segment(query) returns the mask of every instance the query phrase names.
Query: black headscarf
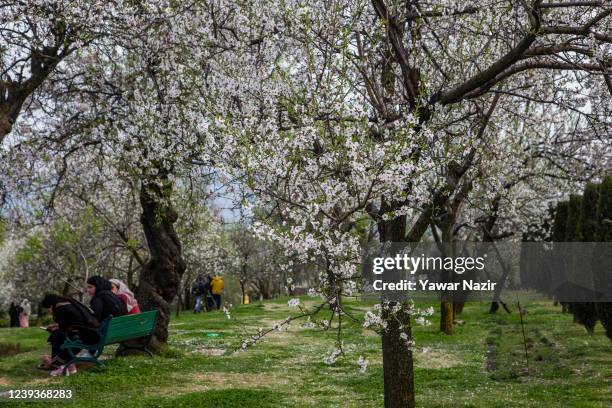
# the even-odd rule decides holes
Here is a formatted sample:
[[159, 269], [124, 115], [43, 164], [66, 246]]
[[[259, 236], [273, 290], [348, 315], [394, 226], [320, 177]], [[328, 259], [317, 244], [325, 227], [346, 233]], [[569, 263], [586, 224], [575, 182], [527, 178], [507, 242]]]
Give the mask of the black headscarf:
[[109, 292], [112, 288], [110, 281], [100, 276], [96, 275], [87, 279], [87, 284], [89, 284], [95, 287], [96, 287], [96, 293], [98, 292], [108, 290]]
[[96, 287], [96, 291], [90, 302], [90, 306], [96, 316], [100, 322], [102, 321], [111, 315], [115, 317], [127, 314], [127, 308], [124, 302], [112, 292], [112, 287], [110, 281], [100, 276], [92, 276], [87, 281], [88, 284]]
[[[77, 300], [53, 294], [46, 294], [41, 303], [41, 307], [46, 308], [53, 307], [53, 314], [56, 322], [60, 324], [60, 329], [65, 331], [69, 327], [73, 325], [85, 327], [97, 327], [99, 323], [91, 309]], [[62, 307], [58, 309], [58, 304], [62, 303]]]
[[60, 296], [53, 294], [47, 294], [45, 296], [41, 302], [41, 307], [45, 308], [49, 308], [56, 305], [57, 303], [64, 302], [68, 302], [71, 300], [70, 299]]

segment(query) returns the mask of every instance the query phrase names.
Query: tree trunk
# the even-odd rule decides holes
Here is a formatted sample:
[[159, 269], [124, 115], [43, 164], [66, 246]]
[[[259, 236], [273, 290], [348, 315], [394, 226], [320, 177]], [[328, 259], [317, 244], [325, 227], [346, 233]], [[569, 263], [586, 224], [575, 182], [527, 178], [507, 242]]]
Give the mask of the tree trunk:
[[263, 278], [257, 281], [255, 285], [260, 293], [260, 295], [261, 299], [268, 300], [273, 298], [273, 292], [274, 288], [271, 287], [270, 281]]
[[[441, 293], [440, 318], [440, 331], [445, 334], [452, 335], [453, 333], [454, 309], [453, 305], [454, 295], [452, 291], [445, 290]], [[446, 213], [443, 217], [442, 228], [442, 248], [444, 257], [450, 257], [454, 258], [456, 255], [453, 231], [452, 232], [455, 221], [456, 213], [449, 207]], [[441, 273], [441, 281], [447, 283], [452, 283], [454, 280], [454, 272], [443, 270]]]
[[182, 304], [182, 300], [181, 291], [179, 290], [178, 294], [178, 298], [176, 304], [176, 314], [175, 312], [176, 317], [179, 317], [180, 315], [181, 308]]
[[186, 285], [186, 286], [183, 290], [183, 308], [184, 310], [188, 310], [192, 309], [193, 305], [190, 287]]
[[[453, 295], [452, 291], [445, 290], [441, 293], [440, 314], [440, 331], [445, 334], [449, 335], [453, 335], [453, 324], [454, 318]], [[447, 271], [443, 271], [441, 275], [442, 279], [441, 278], [442, 282], [453, 282], [454, 275], [453, 277], [454, 272]], [[452, 256], [453, 254], [449, 254]]]
[[247, 274], [247, 270], [248, 254], [244, 254], [243, 260], [241, 268], [241, 279], [239, 279], [240, 289], [241, 287], [241, 304], [245, 304], [245, 282], [248, 275]]
[[[397, 319], [389, 319], [387, 328], [382, 337], [383, 366], [384, 376], [384, 404], [385, 408], [402, 408], [406, 407], [411, 408], [415, 407], [413, 360], [412, 352], [408, 346], [406, 341], [399, 336], [403, 332], [407, 334], [409, 340], [411, 341], [410, 316], [402, 310], [396, 315]], [[400, 330], [400, 324], [404, 326], [404, 330]]]
[[[441, 293], [440, 314], [440, 331], [447, 335], [452, 335], [453, 333], [454, 310], [453, 303], [453, 292], [446, 290]], [[447, 271], [443, 271], [441, 277], [442, 275], [442, 282], [453, 282], [454, 278], [454, 272]], [[454, 256], [454, 253], [451, 253], [450, 256]]]
[[499, 262], [502, 268], [502, 274], [496, 283], [494, 293], [493, 299], [491, 303], [489, 313], [493, 314], [496, 313], [499, 308], [498, 302], [502, 305], [507, 313], [511, 313], [511, 311], [505, 303], [501, 301], [501, 292], [504, 286], [504, 284], [510, 272], [508, 268], [502, 258], [497, 251], [494, 242], [490, 241], [492, 246], [496, 250], [496, 254]]
[[241, 304], [245, 304], [245, 286], [243, 281], [241, 280], [238, 282], [240, 283], [241, 293]]
[[168, 338], [168, 326], [171, 314], [170, 305], [178, 293], [182, 276], [186, 268], [182, 255], [182, 249], [181, 244], [173, 225], [178, 217], [170, 202], [172, 187], [166, 176], [163, 172], [155, 182], [141, 183], [140, 200], [143, 212], [141, 219], [150, 254], [149, 259], [141, 270], [137, 295], [138, 300], [143, 310], [160, 310], [157, 323], [151, 343], [151, 348], [157, 350]]
[[454, 319], [453, 304], [452, 300], [447, 300], [443, 298], [441, 302], [440, 331], [448, 335], [453, 335], [453, 321]]
[[[413, 361], [412, 351], [407, 342], [412, 341], [410, 316], [402, 310], [396, 316], [399, 321], [392, 319], [387, 320], [387, 329], [382, 332], [382, 342], [384, 385], [384, 408], [415, 408]], [[381, 242], [391, 241], [396, 242], [404, 242], [406, 230], [406, 216], [400, 216], [388, 221], [379, 221], [377, 226]], [[381, 211], [385, 211], [399, 204], [395, 203], [388, 203], [383, 199], [381, 203]], [[403, 339], [399, 336], [402, 332], [406, 333], [408, 339]], [[397, 302], [390, 302], [390, 307], [394, 306]], [[404, 326], [403, 330], [400, 329], [400, 324]]]

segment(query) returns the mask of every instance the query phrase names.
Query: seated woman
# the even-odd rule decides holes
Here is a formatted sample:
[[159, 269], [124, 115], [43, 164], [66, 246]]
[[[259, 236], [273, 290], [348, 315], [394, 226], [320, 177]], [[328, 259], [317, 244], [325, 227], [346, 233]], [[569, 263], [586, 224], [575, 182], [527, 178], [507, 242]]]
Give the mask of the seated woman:
[[115, 317], [127, 314], [127, 309], [125, 304], [112, 291], [111, 283], [106, 279], [100, 276], [92, 276], [87, 281], [87, 289], [88, 293], [91, 298], [90, 302], [90, 306], [98, 320], [101, 322], [110, 315]]
[[[56, 376], [61, 375], [64, 369], [64, 365], [68, 360], [70, 355], [67, 350], [62, 350], [61, 346], [64, 342], [66, 338], [74, 339], [78, 336], [81, 341], [87, 344], [94, 344], [99, 341], [99, 337], [93, 329], [99, 327], [99, 322], [91, 310], [81, 303], [73, 299], [67, 298], [52, 294], [47, 294], [41, 302], [41, 307], [51, 309], [55, 324], [50, 325], [47, 330], [51, 332], [48, 341], [51, 345], [51, 356], [43, 356], [43, 363], [40, 368], [47, 369], [51, 369], [50, 376]], [[66, 373], [67, 375], [76, 373], [76, 366], [73, 364], [68, 367]], [[72, 352], [76, 354], [81, 350], [73, 348]]]
[[132, 292], [124, 282], [118, 279], [109, 279], [112, 287], [112, 292], [116, 294], [123, 302], [126, 306], [128, 315], [136, 314], [141, 312], [138, 302], [135, 298]]

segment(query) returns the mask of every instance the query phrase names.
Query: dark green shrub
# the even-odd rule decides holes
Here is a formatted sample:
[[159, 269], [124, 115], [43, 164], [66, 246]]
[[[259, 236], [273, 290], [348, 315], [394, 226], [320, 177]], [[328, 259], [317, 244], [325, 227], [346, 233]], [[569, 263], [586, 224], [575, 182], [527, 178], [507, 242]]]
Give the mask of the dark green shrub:
[[[607, 176], [603, 180], [599, 190], [599, 198], [597, 210], [597, 216], [599, 221], [598, 236], [598, 241], [605, 242], [612, 242], [612, 176]], [[612, 293], [612, 281], [611, 277], [612, 265], [612, 253], [605, 247], [601, 246], [596, 251], [593, 257], [594, 268], [595, 272], [594, 281], [595, 287], [603, 292], [608, 294]], [[597, 304], [597, 312], [599, 318], [606, 330], [606, 335], [612, 339], [612, 302], [603, 302]]]

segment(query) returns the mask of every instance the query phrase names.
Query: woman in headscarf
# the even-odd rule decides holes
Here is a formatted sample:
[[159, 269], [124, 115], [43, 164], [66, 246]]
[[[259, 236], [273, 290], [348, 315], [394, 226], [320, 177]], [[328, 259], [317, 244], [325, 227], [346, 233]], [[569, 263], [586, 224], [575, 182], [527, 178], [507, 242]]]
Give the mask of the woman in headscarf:
[[22, 311], [21, 312], [19, 316], [20, 327], [25, 328], [29, 327], [29, 319], [31, 312], [31, 307], [30, 302], [26, 299], [24, 299], [21, 304]]
[[21, 310], [20, 311], [20, 306], [16, 304], [13, 302], [11, 302], [9, 311], [10, 319], [10, 327], [19, 327], [19, 317]]
[[118, 279], [109, 279], [112, 287], [112, 291], [115, 295], [121, 299], [126, 306], [128, 315], [136, 314], [141, 312], [138, 302], [135, 298], [132, 292], [124, 282]]
[[[55, 376], [61, 375], [70, 356], [67, 350], [62, 350], [61, 346], [67, 338], [75, 339], [77, 337], [86, 344], [96, 344], [99, 340], [99, 335], [93, 330], [99, 326], [99, 321], [88, 307], [73, 299], [67, 298], [52, 294], [47, 294], [41, 302], [41, 308], [50, 308], [54, 319], [55, 323], [46, 327], [51, 333], [47, 341], [51, 344], [51, 356], [43, 356], [40, 368], [52, 370], [50, 375]], [[67, 375], [76, 373], [76, 366], [73, 364], [68, 367], [66, 373]], [[71, 349], [74, 354], [78, 353], [81, 349]]]
[[91, 300], [89, 305], [100, 322], [102, 321], [111, 315], [115, 317], [127, 314], [127, 310], [126, 306], [112, 291], [111, 283], [106, 279], [100, 276], [92, 276], [87, 281], [87, 290]]

